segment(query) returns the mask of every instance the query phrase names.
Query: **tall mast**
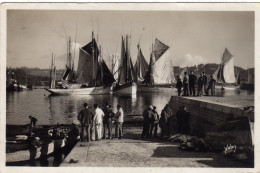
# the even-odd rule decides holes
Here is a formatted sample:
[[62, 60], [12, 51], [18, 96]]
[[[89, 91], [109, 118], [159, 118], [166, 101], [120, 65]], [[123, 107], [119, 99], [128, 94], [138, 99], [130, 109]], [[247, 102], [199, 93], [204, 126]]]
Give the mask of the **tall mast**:
[[94, 33], [92, 30], [92, 51], [93, 65], [93, 71], [92, 75], [93, 79], [93, 85], [96, 86], [95, 73], [95, 67], [96, 69], [95, 64], [95, 56], [94, 52], [95, 54], [94, 47]]
[[126, 41], [125, 46], [126, 44], [125, 48], [126, 52], [125, 53], [125, 61], [126, 59], [125, 64], [125, 75], [126, 73], [125, 78], [125, 83], [128, 83], [128, 35], [126, 35], [126, 39], [125, 43]]

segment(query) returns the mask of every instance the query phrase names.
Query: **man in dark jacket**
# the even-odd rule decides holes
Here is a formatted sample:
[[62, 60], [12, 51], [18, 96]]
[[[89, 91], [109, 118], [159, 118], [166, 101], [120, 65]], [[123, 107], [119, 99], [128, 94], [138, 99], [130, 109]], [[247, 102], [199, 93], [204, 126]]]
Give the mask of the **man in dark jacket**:
[[190, 114], [187, 110], [185, 105], [184, 107], [183, 105], [181, 113], [182, 119], [181, 117], [182, 121], [182, 127], [183, 125], [182, 130], [183, 134], [188, 134], [189, 132], [189, 124], [190, 118]]
[[171, 127], [172, 114], [172, 110], [170, 108], [168, 104], [166, 104], [165, 109], [167, 113], [166, 115], [167, 115], [166, 131], [166, 135], [170, 136], [168, 135], [170, 135]]
[[197, 79], [197, 78], [193, 73], [193, 71], [191, 71], [189, 77], [189, 84], [190, 96], [193, 96], [191, 95], [195, 96], [195, 86]]
[[207, 90], [206, 95], [209, 95], [209, 90], [211, 90], [211, 95], [214, 95], [215, 93], [215, 85], [216, 81], [211, 74], [210, 78]]
[[184, 73], [183, 84], [183, 89], [184, 91], [183, 96], [189, 96], [188, 85], [189, 87], [187, 72]]
[[207, 83], [208, 81], [207, 77], [204, 71], [203, 70], [203, 75], [204, 85], [203, 83], [204, 91], [205, 95], [206, 93], [207, 87]]
[[178, 96], [182, 95], [181, 94], [182, 87], [183, 85], [180, 77], [179, 77], [177, 82], [176, 87], [178, 91]]
[[81, 125], [81, 131], [80, 140], [83, 141], [84, 141], [84, 131], [86, 128], [87, 136], [87, 140], [89, 143], [90, 139], [90, 129], [93, 119], [94, 115], [92, 111], [88, 108], [88, 104], [86, 103], [84, 103], [84, 109], [80, 111], [80, 113], [78, 115], [78, 120], [80, 121]]
[[202, 96], [202, 92], [204, 91], [202, 91], [204, 83], [204, 79], [202, 74], [200, 74], [200, 77], [198, 79], [198, 87], [197, 96]]
[[153, 115], [153, 116], [151, 120], [151, 127], [149, 135], [149, 137], [152, 137], [152, 134], [154, 128], [154, 137], [157, 137], [157, 134], [159, 122], [159, 116], [156, 110], [156, 106], [153, 106], [153, 111], [152, 109]]
[[32, 132], [36, 125], [38, 120], [34, 117], [33, 116], [29, 116], [30, 121], [29, 128], [30, 133], [32, 136]]
[[166, 136], [167, 126], [168, 112], [166, 110], [166, 106], [165, 106], [161, 113], [161, 116], [159, 121], [159, 125], [161, 129], [161, 138], [164, 138], [165, 134]]
[[111, 139], [112, 139], [112, 119], [115, 115], [115, 114], [112, 110], [111, 108], [113, 107], [111, 105], [107, 105], [103, 110], [104, 114], [105, 114], [103, 120], [104, 131], [103, 135], [103, 139], [106, 139], [106, 130], [108, 130], [108, 138]]
[[142, 139], [145, 138], [149, 138], [150, 127], [151, 125], [151, 120], [153, 116], [153, 111], [152, 113], [153, 107], [151, 104], [147, 109], [144, 110], [143, 115], [143, 126], [142, 137], [141, 135]]

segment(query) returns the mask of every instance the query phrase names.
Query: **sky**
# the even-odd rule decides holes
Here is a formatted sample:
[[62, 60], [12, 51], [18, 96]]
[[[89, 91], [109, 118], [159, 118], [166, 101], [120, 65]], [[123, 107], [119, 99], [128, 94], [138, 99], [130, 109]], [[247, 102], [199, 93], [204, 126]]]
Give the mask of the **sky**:
[[213, 12], [177, 11], [118, 11], [56, 10], [8, 10], [7, 15], [7, 67], [27, 67], [50, 68], [52, 52], [55, 56], [56, 68], [61, 69], [65, 68], [67, 51], [66, 44], [66, 38], [70, 36], [73, 42], [73, 56], [75, 53], [75, 66], [77, 69], [79, 47], [86, 45], [91, 41], [91, 32], [93, 31], [98, 38], [98, 42], [102, 47], [103, 58], [110, 67], [111, 63], [111, 55], [115, 54], [119, 56], [121, 48], [121, 37], [127, 34], [131, 35], [130, 53], [134, 63], [136, 61], [137, 53], [137, 45], [139, 42], [143, 53], [149, 64], [149, 60], [152, 44], [156, 38], [170, 47], [169, 49], [171, 58], [174, 65], [182, 67], [208, 63], [220, 63], [222, 54], [226, 47], [234, 57], [234, 65], [246, 68], [254, 67], [254, 12], [239, 12], [217, 11]]

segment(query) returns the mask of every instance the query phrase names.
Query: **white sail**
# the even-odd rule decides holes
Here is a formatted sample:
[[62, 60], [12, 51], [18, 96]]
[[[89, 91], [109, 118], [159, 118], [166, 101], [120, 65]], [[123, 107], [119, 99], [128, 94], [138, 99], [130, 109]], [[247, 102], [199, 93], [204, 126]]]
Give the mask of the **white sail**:
[[157, 84], [171, 84], [175, 82], [173, 67], [172, 62], [170, 55], [170, 51], [168, 49], [154, 64], [154, 73], [153, 71], [154, 83]]
[[235, 73], [234, 71], [234, 67], [233, 58], [231, 58], [223, 67], [223, 76], [226, 84], [227, 83], [236, 83]]

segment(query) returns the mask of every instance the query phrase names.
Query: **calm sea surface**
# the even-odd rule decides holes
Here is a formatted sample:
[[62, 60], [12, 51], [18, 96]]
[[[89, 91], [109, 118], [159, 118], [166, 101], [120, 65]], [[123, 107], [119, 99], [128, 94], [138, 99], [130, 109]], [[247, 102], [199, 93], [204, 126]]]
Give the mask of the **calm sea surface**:
[[[28, 116], [31, 115], [38, 119], [38, 124], [43, 124], [70, 123], [72, 122], [77, 123], [77, 116], [79, 112], [82, 108], [83, 103], [87, 102], [93, 109], [93, 104], [96, 103], [103, 107], [105, 104], [107, 102], [112, 105], [114, 111], [116, 111], [116, 105], [119, 104], [123, 107], [125, 114], [142, 114], [143, 110], [149, 105], [154, 105], [157, 107], [157, 111], [160, 113], [163, 108], [169, 101], [172, 95], [177, 95], [177, 92], [171, 93], [139, 93], [135, 96], [117, 96], [112, 94], [104, 95], [97, 95], [93, 96], [89, 95], [81, 96], [50, 96], [48, 92], [42, 89], [36, 89], [32, 91], [12, 92], [7, 93], [6, 104], [6, 118], [7, 124], [28, 124], [29, 120]], [[233, 91], [217, 92], [218, 95], [222, 95], [226, 96], [231, 95], [244, 95], [253, 94], [246, 91], [239, 90], [237, 91]]]

